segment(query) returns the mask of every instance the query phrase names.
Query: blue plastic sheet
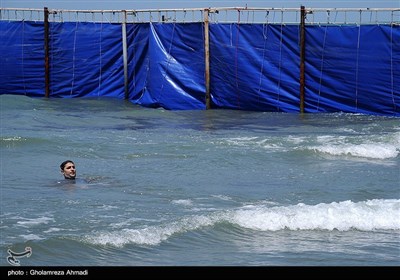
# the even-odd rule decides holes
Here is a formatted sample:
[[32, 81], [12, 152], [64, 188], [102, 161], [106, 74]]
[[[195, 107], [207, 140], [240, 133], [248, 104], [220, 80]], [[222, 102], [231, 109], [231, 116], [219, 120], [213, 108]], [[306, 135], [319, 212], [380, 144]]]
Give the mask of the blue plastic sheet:
[[[305, 80], [305, 112], [344, 112], [400, 116], [400, 25], [374, 25], [306, 25]], [[211, 107], [255, 111], [300, 112], [300, 34], [299, 25], [273, 24], [226, 24], [212, 23], [210, 27], [210, 79]], [[204, 110], [206, 106], [204, 23], [140, 23], [127, 25], [127, 57], [128, 97], [131, 102], [148, 107], [160, 107], [171, 110]], [[50, 97], [70, 98], [75, 97], [104, 97], [125, 98], [125, 81], [121, 23], [50, 22]], [[0, 94], [22, 94], [35, 97], [44, 96], [45, 89], [44, 76], [44, 33], [43, 23], [26, 21], [16, 22], [0, 21]]]
[[137, 29], [141, 27], [147, 31], [147, 43], [142, 36], [137, 34], [139, 31], [128, 33], [137, 35], [140, 39], [136, 42], [135, 38], [130, 38], [130, 51], [136, 51], [131, 55], [135, 60], [136, 56], [141, 62], [142, 67], [134, 72], [139, 74], [138, 80], [133, 75], [133, 81], [138, 83], [143, 88], [136, 89], [137, 93], [132, 102], [150, 107], [160, 107], [177, 110], [192, 109], [205, 109], [204, 56], [204, 47], [203, 40], [200, 35], [203, 27], [199, 24], [172, 24], [152, 23], [132, 27]]
[[14, 22], [0, 21], [0, 94], [15, 94], [36, 97], [44, 96], [45, 88], [44, 72], [45, 67], [44, 62], [44, 42], [43, 23], [39, 23], [26, 21], [20, 22]]
[[211, 24], [210, 31], [211, 91], [212, 95], [213, 107], [246, 110], [275, 111], [294, 112], [299, 110], [299, 74], [298, 59], [299, 55], [298, 42], [298, 26], [242, 24]]
[[386, 25], [362, 25], [358, 26], [313, 26], [307, 27], [306, 40], [306, 107], [306, 112], [329, 112], [340, 111], [356, 113], [400, 114], [400, 59], [400, 29], [394, 26]]
[[124, 83], [123, 62], [121, 38], [121, 25], [117, 24], [91, 23], [83, 22], [67, 22], [63, 23], [52, 23], [50, 32], [51, 36], [50, 43], [50, 97], [109, 97], [124, 98]]

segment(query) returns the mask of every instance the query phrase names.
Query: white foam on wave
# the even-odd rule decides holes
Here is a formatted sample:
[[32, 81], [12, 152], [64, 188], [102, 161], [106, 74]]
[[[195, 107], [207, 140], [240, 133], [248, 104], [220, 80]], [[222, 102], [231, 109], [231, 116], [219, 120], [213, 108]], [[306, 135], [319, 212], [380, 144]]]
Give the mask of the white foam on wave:
[[306, 137], [298, 136], [289, 135], [286, 140], [290, 143], [295, 144], [300, 144], [306, 141], [307, 139]]
[[225, 143], [226, 140], [227, 145], [240, 146], [247, 146], [250, 144], [255, 142], [258, 138], [259, 137], [232, 137], [234, 138], [229, 138], [225, 140], [223, 143]]
[[178, 200], [173, 200], [172, 203], [174, 204], [186, 206], [191, 206], [193, 204], [192, 200], [188, 199], [180, 199]]
[[396, 158], [399, 154], [399, 150], [395, 146], [386, 144], [328, 144], [323, 146], [315, 147], [311, 147], [310, 149], [314, 150], [314, 151], [336, 156], [349, 156], [366, 158], [377, 159], [385, 159]]
[[230, 196], [224, 195], [211, 195], [212, 197], [225, 201], [231, 201], [233, 200]]
[[216, 222], [213, 218], [205, 216], [195, 216], [193, 217], [185, 218], [179, 221], [163, 226], [151, 226], [139, 229], [124, 229], [116, 231], [106, 232], [100, 232], [90, 235], [84, 237], [84, 241], [98, 245], [110, 245], [118, 247], [122, 247], [127, 244], [152, 245], [156, 245], [167, 239], [174, 234], [195, 230], [204, 226], [210, 226]]
[[333, 230], [346, 231], [354, 229], [366, 231], [381, 230], [400, 230], [400, 200], [392, 199], [376, 199], [360, 202], [344, 201], [342, 202], [322, 203], [315, 205], [310, 205], [300, 204], [289, 206], [269, 207], [261, 206], [247, 207], [236, 211], [231, 218], [231, 222], [245, 228], [264, 231], [274, 231], [286, 229], [295, 230]]
[[48, 230], [42, 231], [45, 233], [58, 232], [62, 230], [61, 228], [53, 227], [49, 228]]
[[226, 140], [228, 144], [240, 147], [259, 147], [269, 151], [275, 151], [286, 152], [294, 150], [310, 150], [318, 153], [327, 154], [333, 156], [341, 156], [361, 158], [372, 159], [389, 159], [396, 158], [400, 153], [400, 132], [388, 133], [390, 134], [378, 135], [320, 135], [316, 137], [312, 136], [294, 136], [290, 135], [286, 138], [274, 137], [258, 138], [260, 137], [245, 137], [231, 138]]
[[42, 240], [46, 239], [39, 236], [40, 235], [32, 234], [22, 234], [18, 236], [22, 237], [20, 238], [27, 240], [25, 241], [36, 240]]
[[383, 230], [400, 230], [400, 200], [392, 199], [375, 199], [366, 201], [356, 202], [349, 201], [326, 203], [311, 205], [300, 204], [287, 206], [273, 206], [269, 203], [245, 206], [238, 209], [225, 211], [217, 210], [209, 214], [191, 216], [163, 225], [154, 225], [136, 229], [126, 228], [116, 230], [96, 232], [83, 238], [84, 242], [97, 245], [122, 247], [127, 244], [150, 245], [157, 245], [174, 235], [196, 230], [205, 227], [211, 227], [219, 223], [228, 223], [247, 229], [263, 231], [294, 230], [337, 230], [341, 231], [356, 230], [368, 231]]
[[40, 236], [33, 234], [29, 234], [25, 235], [18, 235], [22, 238], [27, 241], [36, 240], [43, 240], [45, 239], [40, 237]]
[[2, 137], [1, 140], [4, 141], [23, 141], [27, 139], [17, 136], [13, 137]]
[[400, 132], [377, 136], [376, 135], [370, 136], [338, 136], [326, 135], [317, 137], [317, 141], [321, 144], [317, 146], [310, 146], [308, 149], [318, 152], [336, 156], [345, 156], [375, 159], [387, 159], [396, 158], [400, 152]]
[[38, 218], [29, 219], [25, 218], [22, 218], [22, 220], [18, 221], [17, 224], [24, 227], [29, 227], [36, 226], [42, 224], [47, 224], [54, 221], [54, 219], [49, 217], [40, 217]]

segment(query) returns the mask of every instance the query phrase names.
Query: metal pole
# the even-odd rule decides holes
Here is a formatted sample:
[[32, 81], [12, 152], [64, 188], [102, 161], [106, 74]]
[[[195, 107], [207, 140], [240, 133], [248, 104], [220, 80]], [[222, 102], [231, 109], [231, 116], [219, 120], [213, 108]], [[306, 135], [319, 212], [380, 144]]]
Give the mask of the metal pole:
[[127, 14], [126, 10], [123, 10], [122, 32], [123, 57], [124, 77], [124, 87], [125, 99], [129, 99], [129, 91], [128, 84], [129, 83], [128, 76], [128, 67], [127, 48], [127, 39], [126, 28]]
[[209, 46], [209, 9], [205, 9], [204, 12], [204, 38], [205, 58], [205, 83], [206, 91], [205, 93], [206, 109], [211, 109], [211, 105], [210, 86], [210, 75]]
[[44, 7], [44, 37], [45, 65], [45, 96], [47, 99], [50, 95], [50, 77], [49, 58], [49, 25], [48, 18], [49, 12], [47, 7]]
[[301, 5], [301, 12], [300, 33], [300, 113], [304, 113], [305, 93], [305, 20], [306, 14], [305, 7]]

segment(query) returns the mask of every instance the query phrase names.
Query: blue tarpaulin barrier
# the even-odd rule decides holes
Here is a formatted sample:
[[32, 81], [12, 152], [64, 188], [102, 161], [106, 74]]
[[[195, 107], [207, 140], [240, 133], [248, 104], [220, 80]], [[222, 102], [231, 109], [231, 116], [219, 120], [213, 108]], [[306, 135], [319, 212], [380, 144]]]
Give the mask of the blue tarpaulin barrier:
[[213, 107], [247, 110], [272, 111], [294, 112], [299, 110], [299, 67], [298, 26], [292, 25], [267, 25], [245, 24], [213, 24], [210, 28], [210, 55], [211, 88]]
[[202, 37], [202, 25], [190, 23], [182, 24], [177, 24], [147, 23], [149, 24], [131, 25], [128, 34], [130, 60], [134, 62], [131, 68], [135, 69], [134, 73], [130, 73], [134, 93], [131, 97], [132, 102], [145, 106], [152, 107], [161, 107], [174, 110], [197, 109], [205, 109], [204, 54], [204, 45]]
[[45, 70], [44, 57], [44, 44], [43, 40], [44, 36], [43, 27], [43, 23], [39, 23], [26, 21], [20, 22], [12, 22], [0, 21], [0, 94], [16, 94], [37, 97], [44, 96], [45, 89], [44, 68]]
[[400, 28], [388, 25], [360, 25], [358, 26], [317, 26], [307, 27], [306, 68], [306, 107], [308, 112], [324, 112], [341, 111], [359, 113], [400, 114], [400, 88]]
[[50, 34], [50, 97], [96, 97], [100, 96], [122, 98], [124, 97], [124, 80], [122, 54], [121, 39], [121, 26], [117, 24], [91, 23], [87, 22], [67, 22], [65, 23], [52, 23]]
[[[305, 54], [305, 102], [304, 111], [309, 113], [326, 112], [344, 112], [400, 116], [400, 26], [392, 24], [370, 24], [366, 25], [306, 25]], [[300, 72], [300, 25], [272, 24], [212, 23], [209, 30], [211, 107], [243, 110], [285, 112], [299, 112]], [[202, 110], [206, 108], [204, 23], [145, 23], [127, 24], [128, 98], [133, 103], [148, 107], [160, 107], [171, 110]], [[66, 98], [81, 97], [106, 97], [125, 98], [123, 49], [122, 44], [122, 25], [117, 23], [85, 22], [51, 22], [49, 30], [49, 47], [50, 97]], [[38, 97], [45, 96], [44, 35], [43, 22], [17, 21], [0, 21], [0, 94], [16, 94]]]

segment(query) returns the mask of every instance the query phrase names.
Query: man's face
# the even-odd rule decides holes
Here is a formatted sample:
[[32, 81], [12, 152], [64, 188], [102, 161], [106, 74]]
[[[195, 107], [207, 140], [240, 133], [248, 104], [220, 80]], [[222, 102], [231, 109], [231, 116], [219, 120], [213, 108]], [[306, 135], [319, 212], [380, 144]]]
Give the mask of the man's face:
[[75, 165], [73, 163], [69, 162], [65, 165], [65, 166], [62, 172], [65, 178], [68, 179], [75, 179], [76, 175]]

